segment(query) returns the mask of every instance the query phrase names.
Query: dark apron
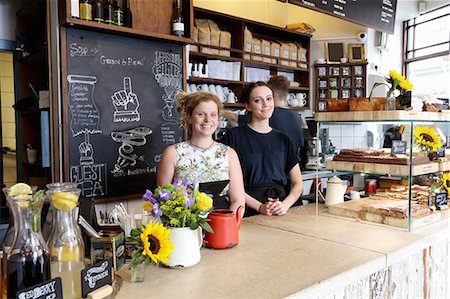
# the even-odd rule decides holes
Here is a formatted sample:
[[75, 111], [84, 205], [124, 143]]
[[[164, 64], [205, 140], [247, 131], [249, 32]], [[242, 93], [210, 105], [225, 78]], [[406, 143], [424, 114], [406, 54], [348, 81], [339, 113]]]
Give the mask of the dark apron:
[[[284, 200], [287, 195], [286, 189], [283, 185], [276, 183], [269, 185], [263, 185], [252, 187], [246, 189], [247, 194], [248, 194], [263, 204], [265, 204], [268, 200], [268, 198], [272, 198], [276, 199], [277, 198], [280, 200]], [[253, 209], [246, 205], [246, 209], [244, 217], [254, 216], [259, 214], [259, 212]]]

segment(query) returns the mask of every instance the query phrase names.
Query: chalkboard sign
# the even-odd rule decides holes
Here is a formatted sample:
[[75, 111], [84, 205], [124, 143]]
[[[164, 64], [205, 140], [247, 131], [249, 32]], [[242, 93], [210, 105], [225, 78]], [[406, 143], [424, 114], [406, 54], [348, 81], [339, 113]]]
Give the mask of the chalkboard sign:
[[446, 157], [445, 156], [445, 146], [442, 146], [442, 147], [438, 149], [437, 153], [437, 157], [440, 158]]
[[438, 208], [436, 209], [440, 209], [440, 205], [441, 206], [447, 205], [448, 201], [447, 200], [447, 192], [443, 192], [441, 193], [437, 193], [435, 196], [435, 206]]
[[18, 299], [27, 299], [31, 298], [36, 299], [59, 299], [63, 298], [62, 293], [62, 289], [61, 278], [58, 277], [53, 279], [36, 285], [22, 290], [18, 291], [16, 297]]
[[396, 140], [392, 140], [391, 154], [393, 155], [398, 154], [405, 154], [406, 152], [406, 142], [404, 141]]
[[112, 259], [109, 259], [96, 263], [92, 266], [85, 268], [81, 273], [82, 293], [82, 297], [85, 298], [87, 294], [107, 284], [112, 285]]
[[181, 45], [69, 28], [66, 32], [66, 59], [67, 63], [66, 80], [65, 133], [67, 147], [66, 152], [66, 180], [77, 182], [84, 197], [110, 197], [144, 193], [146, 188], [154, 188], [157, 165], [166, 146], [181, 141], [182, 137], [178, 115], [175, 108], [175, 96], [182, 88], [183, 77], [182, 64], [183, 58]]
[[395, 17], [397, 4], [397, 0], [290, 0], [287, 2], [329, 14], [335, 16], [360, 24], [385, 32], [394, 33]]

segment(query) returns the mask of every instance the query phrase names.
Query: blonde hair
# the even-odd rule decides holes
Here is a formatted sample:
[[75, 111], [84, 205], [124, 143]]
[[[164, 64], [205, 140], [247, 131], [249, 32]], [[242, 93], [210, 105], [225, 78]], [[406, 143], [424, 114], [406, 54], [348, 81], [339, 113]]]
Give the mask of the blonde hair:
[[217, 104], [219, 118], [222, 112], [223, 106], [218, 96], [210, 92], [199, 91], [197, 92], [187, 94], [183, 92], [178, 93], [176, 97], [177, 100], [176, 107], [180, 120], [182, 126], [190, 131], [191, 128], [187, 120], [192, 114], [194, 110], [200, 103], [212, 101]]

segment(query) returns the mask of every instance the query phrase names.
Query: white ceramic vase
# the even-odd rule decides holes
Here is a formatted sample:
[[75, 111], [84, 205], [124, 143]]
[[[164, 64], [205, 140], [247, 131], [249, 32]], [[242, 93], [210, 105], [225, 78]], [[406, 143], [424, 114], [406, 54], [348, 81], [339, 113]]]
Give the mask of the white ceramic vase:
[[193, 266], [199, 262], [201, 258], [200, 253], [200, 249], [202, 245], [202, 234], [200, 226], [197, 230], [192, 230], [188, 227], [180, 228], [174, 228], [170, 227], [171, 233], [170, 241], [174, 242], [174, 248], [171, 255], [169, 257], [169, 261], [167, 265], [172, 268], [180, 268]]

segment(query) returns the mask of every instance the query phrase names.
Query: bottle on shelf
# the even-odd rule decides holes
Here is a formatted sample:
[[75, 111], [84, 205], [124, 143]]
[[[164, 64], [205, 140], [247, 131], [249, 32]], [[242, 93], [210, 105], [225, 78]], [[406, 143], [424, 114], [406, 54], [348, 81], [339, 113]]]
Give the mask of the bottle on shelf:
[[132, 13], [130, 7], [130, 0], [125, 0], [125, 4], [123, 14], [123, 22], [125, 27], [127, 27], [131, 28], [132, 26]]
[[103, 13], [104, 22], [108, 24], [113, 24], [114, 22], [114, 7], [113, 0], [106, 0], [104, 6], [104, 15]]
[[78, 18], [80, 17], [79, 8], [80, 10], [79, 1], [80, 0], [71, 0], [71, 17]]
[[122, 0], [115, 0], [114, 3], [114, 14], [113, 16], [114, 24], [118, 26], [123, 26], [123, 9]]
[[91, 0], [80, 0], [80, 8], [79, 6], [80, 19], [92, 21], [92, 4]]
[[104, 22], [104, 15], [103, 0], [94, 0], [93, 5], [93, 20], [96, 22], [100, 22], [98, 23]]
[[174, 5], [172, 17], [172, 34], [179, 37], [183, 37], [184, 35], [184, 22], [182, 13], [182, 9], [181, 0], [174, 0]]
[[35, 190], [29, 189], [29, 192], [13, 192], [8, 188], [3, 188], [12, 211], [14, 218], [15, 236], [9, 251], [6, 255], [6, 269], [7, 285], [6, 298], [15, 298], [18, 291], [46, 281], [50, 279], [50, 262], [49, 249], [42, 236], [40, 221], [42, 206], [44, 201], [43, 196], [39, 199], [33, 196]]
[[84, 244], [80, 228], [77, 222], [76, 214], [75, 210], [81, 190], [77, 188], [77, 183], [55, 183], [46, 185], [48, 189], [46, 193], [52, 205], [53, 211], [53, 224], [48, 243], [50, 250], [50, 260], [51, 274], [52, 278], [60, 277], [62, 281], [62, 290], [64, 298], [81, 298], [81, 272], [84, 268]]

